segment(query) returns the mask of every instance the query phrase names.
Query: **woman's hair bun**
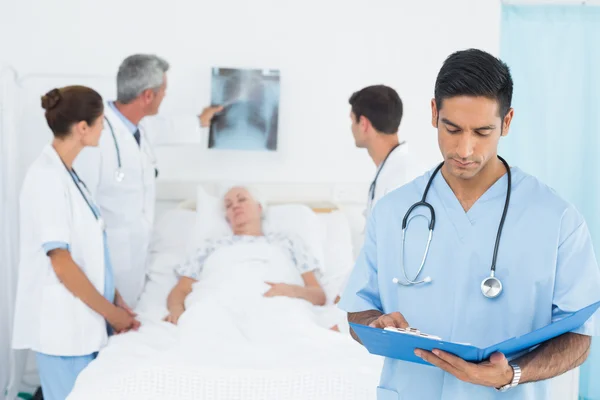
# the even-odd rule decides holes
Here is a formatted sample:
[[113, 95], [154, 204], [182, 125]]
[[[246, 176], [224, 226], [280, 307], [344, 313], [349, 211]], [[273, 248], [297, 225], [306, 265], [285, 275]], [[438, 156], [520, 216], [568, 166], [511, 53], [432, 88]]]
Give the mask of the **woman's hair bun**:
[[43, 108], [48, 111], [52, 109], [57, 106], [61, 99], [61, 95], [59, 89], [52, 89], [52, 90], [45, 94], [41, 99], [41, 103]]

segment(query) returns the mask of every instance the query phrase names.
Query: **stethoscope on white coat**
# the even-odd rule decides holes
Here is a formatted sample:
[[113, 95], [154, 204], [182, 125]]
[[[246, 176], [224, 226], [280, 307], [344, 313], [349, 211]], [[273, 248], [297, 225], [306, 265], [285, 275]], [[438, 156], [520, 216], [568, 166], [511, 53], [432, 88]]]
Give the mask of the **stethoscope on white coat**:
[[[392, 281], [395, 284], [400, 284], [406, 286], [410, 286], [425, 283], [429, 283], [433, 280], [428, 276], [421, 280], [417, 280], [424, 266], [428, 254], [435, 222], [435, 212], [433, 206], [426, 201], [427, 194], [436, 175], [444, 163], [442, 162], [435, 170], [429, 180], [423, 195], [421, 201], [414, 204], [409, 208], [402, 221], [402, 269], [405, 281], [402, 281], [395, 277]], [[429, 224], [429, 234], [425, 251], [420, 266], [414, 279], [409, 279], [407, 275], [404, 261], [405, 247], [405, 233], [411, 218], [409, 219], [411, 212], [422, 205], [429, 209], [431, 218]], [[502, 157], [498, 156], [507, 170], [508, 185], [505, 203], [496, 239], [493, 256], [490, 275], [481, 282], [481, 290], [484, 296], [488, 298], [495, 298], [501, 294], [503, 287], [501, 282], [495, 275], [496, 263], [500, 239], [510, 200], [511, 188], [511, 173], [509, 165]]]
[[[124, 180], [125, 174], [122, 169], [122, 166], [120, 150], [116, 136], [112, 125], [108, 118], [104, 117], [105, 120], [108, 124], [114, 144], [116, 152], [117, 158], [117, 168], [115, 171], [115, 180], [120, 183]], [[155, 157], [149, 143], [145, 140], [146, 144], [152, 153], [151, 157], [153, 160], [152, 164], [155, 164]], [[158, 177], [158, 169], [154, 167], [155, 173], [155, 177]], [[145, 137], [145, 133], [143, 136]], [[141, 129], [140, 132], [141, 135]]]
[[104, 220], [101, 216], [97, 214], [92, 205], [88, 197], [83, 192], [79, 183], [81, 183], [91, 197], [91, 194], [85, 183], [81, 180], [73, 168], [70, 170], [61, 158], [61, 161], [66, 169], [78, 190], [85, 201], [88, 207], [92, 213], [99, 224], [102, 231], [104, 232], [106, 227]]
[[382, 171], [384, 167], [386, 162], [395, 149], [404, 144], [405, 143], [404, 141], [399, 143], [392, 147], [382, 162], [376, 173], [376, 174], [370, 186], [369, 191], [369, 204], [368, 209], [370, 209], [373, 201], [375, 197], [376, 186], [377, 184], [377, 180], [381, 171]]

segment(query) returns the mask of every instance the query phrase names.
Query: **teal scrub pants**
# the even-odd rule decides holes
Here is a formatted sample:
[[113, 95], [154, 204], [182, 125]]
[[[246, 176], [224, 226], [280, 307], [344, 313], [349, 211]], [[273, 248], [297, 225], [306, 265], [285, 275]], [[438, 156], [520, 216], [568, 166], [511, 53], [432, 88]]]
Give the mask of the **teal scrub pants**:
[[36, 352], [36, 359], [39, 372], [44, 400], [65, 400], [72, 390], [79, 373], [92, 361], [96, 358], [97, 353], [84, 356], [54, 356]]

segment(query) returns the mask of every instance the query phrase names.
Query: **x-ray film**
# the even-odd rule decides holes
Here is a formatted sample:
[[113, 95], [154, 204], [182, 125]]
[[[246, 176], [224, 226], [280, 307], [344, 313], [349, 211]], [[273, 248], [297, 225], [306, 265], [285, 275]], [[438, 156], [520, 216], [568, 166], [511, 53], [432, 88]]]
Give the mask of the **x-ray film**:
[[211, 101], [213, 105], [221, 105], [225, 108], [213, 118], [210, 128], [209, 141], [209, 148], [218, 149], [277, 151], [278, 131], [278, 116], [280, 92], [280, 75], [278, 70], [212, 68], [212, 97]]

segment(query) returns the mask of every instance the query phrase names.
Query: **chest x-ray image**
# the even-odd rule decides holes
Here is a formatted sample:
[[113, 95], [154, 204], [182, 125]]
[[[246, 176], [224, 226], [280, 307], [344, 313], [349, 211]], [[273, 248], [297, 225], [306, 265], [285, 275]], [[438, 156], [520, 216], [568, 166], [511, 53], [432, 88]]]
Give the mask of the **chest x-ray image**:
[[252, 150], [275, 151], [277, 147], [279, 99], [280, 95], [280, 75], [278, 70], [212, 68], [212, 97], [211, 101], [213, 105], [221, 105], [225, 108], [213, 118], [210, 128], [209, 141], [209, 148], [218, 149]]

